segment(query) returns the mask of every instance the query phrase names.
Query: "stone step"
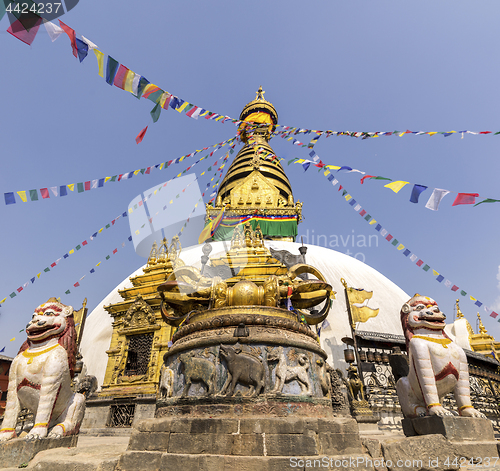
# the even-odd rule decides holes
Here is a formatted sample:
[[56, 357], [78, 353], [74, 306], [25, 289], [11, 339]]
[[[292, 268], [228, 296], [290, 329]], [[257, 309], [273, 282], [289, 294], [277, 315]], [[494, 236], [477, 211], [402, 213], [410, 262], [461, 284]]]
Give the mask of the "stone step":
[[289, 471], [293, 470], [306, 471], [310, 469], [351, 471], [377, 471], [373, 464], [373, 459], [368, 455], [361, 454], [345, 456], [341, 455], [331, 456], [298, 456], [294, 457], [270, 456], [241, 456], [167, 453], [128, 451], [119, 459], [118, 470], [123, 471], [181, 471]]

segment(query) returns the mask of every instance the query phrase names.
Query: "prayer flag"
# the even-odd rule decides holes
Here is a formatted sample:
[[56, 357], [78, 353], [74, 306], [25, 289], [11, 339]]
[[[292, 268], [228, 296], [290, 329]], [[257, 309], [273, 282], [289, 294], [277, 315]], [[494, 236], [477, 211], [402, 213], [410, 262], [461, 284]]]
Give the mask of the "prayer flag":
[[47, 32], [52, 42], [54, 42], [64, 31], [61, 27], [45, 19], [44, 24]]
[[351, 306], [351, 311], [352, 319], [353, 323], [366, 322], [370, 318], [376, 317], [379, 312], [379, 308], [375, 309], [372, 309], [366, 306], [360, 307], [355, 306]]
[[62, 29], [65, 31], [69, 38], [70, 39], [73, 52], [74, 57], [78, 57], [78, 50], [76, 42], [76, 38], [75, 31], [60, 20], [58, 20]]
[[83, 41], [77, 38], [74, 40], [76, 41], [78, 58], [79, 58], [80, 62], [81, 62], [87, 57], [88, 53], [88, 44]]
[[150, 113], [154, 123], [156, 123], [158, 120], [160, 116], [161, 112], [161, 108], [159, 103], [157, 103], [151, 111]]
[[114, 59], [110, 56], [108, 56], [107, 64], [106, 69], [106, 81], [109, 85], [113, 85], [114, 79], [118, 69], [119, 63]]
[[30, 200], [33, 201], [38, 201], [38, 193], [36, 189], [32, 190], [29, 190], [30, 194]]
[[32, 43], [37, 33], [42, 20], [39, 16], [32, 13], [27, 14], [22, 14], [19, 19], [12, 23], [6, 31], [23, 42], [29, 45]]
[[39, 190], [41, 191], [40, 192], [43, 199], [44, 199], [50, 198], [50, 196], [47, 188], [43, 188]]
[[489, 203], [500, 202], [500, 200], [492, 199], [488, 198], [480, 202], [475, 204], [474, 206], [476, 206], [483, 203]]
[[134, 92], [133, 92], [139, 100], [140, 99], [147, 85], [150, 83], [145, 77], [141, 76], [138, 80], [134, 79], [134, 87], [133, 85]]
[[348, 289], [347, 287], [347, 291], [349, 302], [352, 304], [361, 304], [368, 299], [371, 299], [373, 295], [373, 291], [367, 291], [362, 289], [358, 289], [349, 287]]
[[452, 206], [464, 204], [474, 204], [475, 202], [475, 198], [479, 196], [479, 194], [475, 193], [458, 193], [458, 194], [455, 200], [452, 205]]
[[131, 80], [134, 76], [132, 72], [126, 67], [121, 64], [120, 64], [114, 78], [114, 85], [121, 89], [125, 90], [125, 88], [127, 80], [128, 80], [128, 84], [129, 90], [127, 91], [131, 91]]
[[450, 192], [447, 190], [435, 188], [428, 201], [425, 206], [427, 208], [431, 210], [437, 211], [441, 200]]
[[13, 192], [7, 192], [9, 193], [4, 193], [5, 203], [7, 205], [16, 203], [15, 198], [15, 196]]
[[427, 189], [427, 186], [426, 186], [415, 184], [412, 190], [411, 196], [410, 198], [410, 202], [414, 203], [418, 203], [418, 200], [421, 193], [426, 189]]
[[395, 181], [383, 186], [389, 188], [392, 190], [396, 193], [398, 193], [403, 187], [409, 183], [410, 182], [400, 181]]
[[93, 50], [97, 48], [97, 45], [92, 42], [82, 35], [82, 40], [87, 44], [88, 50]]
[[[141, 130], [141, 131], [136, 138], [136, 143], [139, 144], [143, 139], [146, 133], [148, 126], [145, 127], [145, 128]], [[150, 172], [145, 172], [148, 173]]]
[[18, 191], [17, 193], [20, 197], [23, 202], [27, 202], [26, 191]]
[[98, 64], [99, 75], [104, 78], [104, 61], [105, 57], [104, 53], [97, 49], [94, 49], [94, 53], [96, 56]]

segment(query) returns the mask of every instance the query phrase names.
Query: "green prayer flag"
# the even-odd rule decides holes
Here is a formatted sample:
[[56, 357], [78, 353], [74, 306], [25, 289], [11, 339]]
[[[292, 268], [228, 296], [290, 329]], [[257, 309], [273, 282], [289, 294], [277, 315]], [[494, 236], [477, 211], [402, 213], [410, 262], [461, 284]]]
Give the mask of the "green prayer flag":
[[208, 172], [212, 170], [212, 169], [211, 165], [207, 170]]
[[366, 215], [364, 219], [367, 221], [369, 221], [371, 219], [371, 215], [367, 214], [369, 215]]
[[16, 296], [16, 293], [14, 292], [9, 295], [11, 298], [12, 298]]
[[154, 123], [156, 123], [158, 120], [160, 116], [161, 112], [161, 108], [159, 103], [157, 103], [150, 113]]
[[427, 272], [428, 270], [429, 272], [430, 266], [426, 264], [425, 264], [423, 268], [423, 270]]
[[29, 190], [30, 196], [31, 201], [38, 201], [38, 194], [36, 189], [32, 190]]
[[398, 245], [399, 241], [396, 239], [392, 239], [394, 240], [390, 243], [394, 246]]
[[288, 161], [288, 165], [289, 165], [297, 159], [292, 159]]
[[389, 178], [379, 176], [375, 177], [372, 179], [379, 180], [384, 180], [393, 181]]
[[467, 293], [465, 291], [461, 290], [460, 294], [463, 296], [466, 296]]
[[106, 260], [109, 260], [110, 256], [111, 255], [107, 255], [106, 258]]
[[144, 168], [140, 170], [141, 174], [145, 174], [144, 173], [146, 169]]
[[70, 290], [66, 290], [68, 291], [65, 291], [65, 294], [70, 294]]
[[107, 224], [105, 227], [106, 229], [110, 228], [110, 224]]
[[489, 198], [486, 199], [474, 205], [474, 207], [482, 203], [489, 203], [500, 202], [500, 200], [493, 199]]
[[84, 192], [84, 183], [82, 182], [78, 183], [77, 184], [77, 189], [79, 193]]
[[81, 245], [77, 245], [75, 248], [76, 250], [80, 250], [81, 249]]
[[134, 209], [138, 209], [138, 205], [136, 203], [134, 206]]
[[116, 175], [112, 177], [111, 177], [110, 181], [115, 182], [117, 177], [117, 175]]
[[49, 272], [50, 270], [48, 267], [44, 269], [44, 272]]

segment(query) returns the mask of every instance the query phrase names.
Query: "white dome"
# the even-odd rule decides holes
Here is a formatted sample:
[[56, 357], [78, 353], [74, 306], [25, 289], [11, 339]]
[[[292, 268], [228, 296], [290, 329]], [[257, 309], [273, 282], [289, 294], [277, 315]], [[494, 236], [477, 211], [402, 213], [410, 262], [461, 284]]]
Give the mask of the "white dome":
[[[331, 285], [337, 294], [327, 320], [330, 325], [321, 331], [321, 345], [328, 355], [330, 364], [337, 368], [344, 370], [346, 366], [343, 356], [344, 345], [341, 340], [344, 337], [351, 337], [344, 292], [340, 279], [344, 278], [349, 286], [374, 292], [369, 302], [370, 308], [380, 308], [379, 315], [358, 326], [360, 330], [390, 334], [403, 335], [400, 320], [400, 307], [411, 297], [395, 284], [374, 269], [360, 261], [342, 253], [323, 247], [307, 245], [306, 263], [317, 268]], [[103, 307], [123, 300], [117, 291], [133, 286], [127, 277], [97, 306], [87, 318], [81, 348], [88, 374], [96, 376], [100, 387], [103, 381], [108, 358], [105, 352], [109, 349], [112, 331], [112, 318]], [[186, 265], [201, 266], [202, 244], [182, 250], [180, 257]], [[265, 241], [266, 246], [279, 250], [286, 250], [298, 256], [300, 243]], [[212, 257], [222, 254], [230, 243], [212, 242]], [[129, 276], [136, 276], [142, 274], [142, 267]]]

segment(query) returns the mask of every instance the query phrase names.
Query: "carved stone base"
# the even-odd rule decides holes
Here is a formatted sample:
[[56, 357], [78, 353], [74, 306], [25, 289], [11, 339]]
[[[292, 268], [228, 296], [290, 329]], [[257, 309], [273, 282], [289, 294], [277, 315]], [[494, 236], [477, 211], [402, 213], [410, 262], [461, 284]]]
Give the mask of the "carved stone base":
[[[122, 471], [144, 469], [146, 463], [153, 469], [180, 469], [188, 471], [202, 469], [218, 470], [222, 469], [261, 470], [289, 469], [295, 456], [320, 459], [325, 456], [338, 457], [343, 455], [362, 456], [362, 447], [356, 422], [351, 418], [269, 418], [263, 416], [251, 418], [183, 418], [175, 417], [145, 420], [139, 424], [132, 434], [127, 452], [121, 456], [118, 468]], [[202, 461], [213, 463], [199, 468]]]
[[231, 417], [236, 418], [260, 415], [268, 417], [333, 417], [330, 398], [319, 399], [305, 396], [285, 395], [274, 395], [268, 394], [253, 398], [241, 396], [226, 397], [222, 396], [206, 397], [207, 398], [194, 397], [161, 399], [157, 400], [156, 418], [179, 416], [202, 417]]
[[2, 468], [7, 467], [18, 467], [29, 462], [35, 455], [41, 451], [54, 448], [60, 448], [77, 447], [78, 435], [74, 435], [57, 439], [51, 438], [47, 438], [35, 440], [27, 440], [19, 438], [0, 443], [0, 465]]
[[402, 419], [403, 430], [406, 436], [410, 436], [434, 434], [440, 434], [450, 440], [463, 440], [472, 441], [495, 440], [492, 424], [490, 420], [483, 418], [429, 416], [413, 419]]

